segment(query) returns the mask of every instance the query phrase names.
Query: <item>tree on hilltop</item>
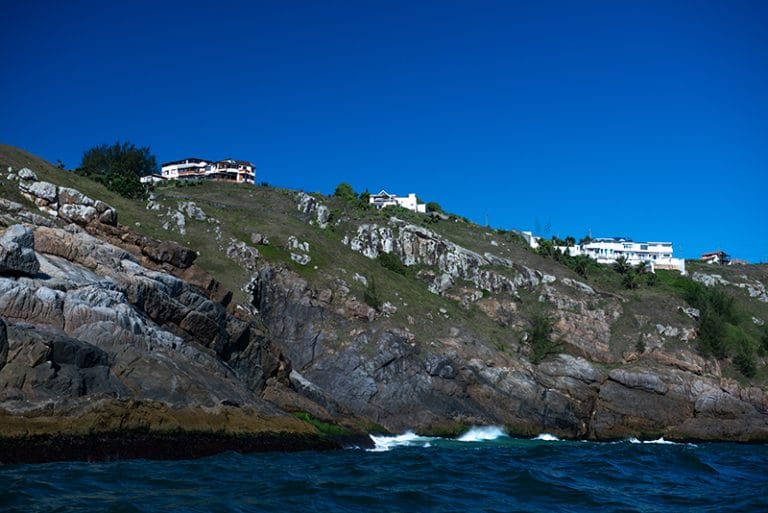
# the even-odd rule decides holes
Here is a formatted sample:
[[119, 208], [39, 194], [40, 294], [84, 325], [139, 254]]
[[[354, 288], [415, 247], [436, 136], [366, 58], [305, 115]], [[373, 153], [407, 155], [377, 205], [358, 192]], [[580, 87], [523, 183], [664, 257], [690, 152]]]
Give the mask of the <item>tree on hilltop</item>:
[[140, 177], [156, 173], [158, 169], [156, 158], [151, 153], [149, 147], [137, 147], [132, 143], [126, 142], [122, 143], [118, 141], [111, 145], [99, 145], [85, 151], [82, 157], [80, 166], [75, 173], [88, 177], [103, 184], [109, 189], [123, 196], [130, 198], [141, 198], [146, 192], [144, 186], [140, 181]]

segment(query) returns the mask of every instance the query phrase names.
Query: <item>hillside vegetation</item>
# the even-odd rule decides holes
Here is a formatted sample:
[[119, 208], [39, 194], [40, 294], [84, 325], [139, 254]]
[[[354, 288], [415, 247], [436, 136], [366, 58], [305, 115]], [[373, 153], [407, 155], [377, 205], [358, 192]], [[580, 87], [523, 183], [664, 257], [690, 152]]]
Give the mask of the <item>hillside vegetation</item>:
[[[663, 271], [650, 275], [639, 269], [604, 266], [548, 251], [532, 251], [510, 226], [500, 230], [471, 223], [458, 213], [416, 213], [399, 208], [373, 209], [347, 185], [330, 194], [216, 182], [168, 182], [154, 187], [147, 199], [127, 199], [86, 177], [60, 169], [22, 150], [0, 145], [0, 165], [15, 172], [24, 166], [34, 170], [40, 180], [76, 189], [117, 209], [120, 224], [139, 234], [159, 240], [171, 240], [197, 253], [196, 263], [234, 293], [233, 311], [241, 304], [291, 363], [291, 388], [322, 405], [311, 413], [327, 420], [345, 412], [392, 429], [417, 425], [439, 432], [472, 422], [501, 422], [522, 433], [546, 428], [569, 436], [605, 438], [626, 433], [664, 433], [707, 438], [756, 436], [743, 424], [727, 434], [711, 432], [711, 423], [689, 424], [691, 419], [734, 415], [716, 395], [728, 392], [748, 415], [765, 415], [768, 338], [768, 265], [722, 267], [688, 262], [689, 277]], [[37, 207], [19, 192], [17, 181], [0, 178], [0, 196], [33, 210]], [[267, 388], [264, 397], [289, 410], [301, 409], [283, 395], [270, 395]], [[4, 214], [0, 222], [13, 224], [13, 214]]]
[[[481, 254], [489, 252], [555, 276], [581, 280], [599, 290], [623, 297], [626, 317], [652, 318], [662, 325], [682, 320], [677, 308], [685, 303], [704, 312], [702, 322], [711, 333], [695, 348], [705, 356], [714, 355], [722, 360], [731, 375], [743, 374], [763, 381], [768, 375], [763, 358], [768, 350], [765, 328], [752, 321], [768, 319], [768, 305], [755, 300], [739, 283], [751, 280], [766, 282], [767, 265], [724, 267], [688, 262], [689, 278], [669, 271], [659, 271], [656, 284], [628, 291], [622, 284], [621, 276], [609, 267], [591, 263], [587, 276], [579, 275], [566, 257], [542, 257], [512, 231], [479, 226], [457, 215], [435, 216], [414, 213], [401, 208], [374, 210], [354, 196], [311, 194], [330, 209], [330, 221], [325, 229], [309, 223], [307, 214], [297, 209], [296, 191], [267, 186], [254, 187], [218, 182], [170, 182], [155, 188], [151, 197], [159, 210], [148, 210], [147, 201], [126, 199], [94, 181], [59, 168], [24, 151], [0, 145], [0, 166], [13, 168], [32, 167], [42, 179], [78, 189], [90, 196], [100, 198], [119, 210], [120, 222], [147, 236], [177, 241], [199, 253], [197, 263], [214, 275], [242, 301], [250, 301], [242, 289], [253, 271], [236, 264], [225, 253], [233, 240], [256, 247], [264, 260], [289, 268], [304, 277], [313, 289], [329, 287], [341, 276], [362, 300], [367, 287], [351, 278], [357, 274], [374, 282], [378, 303], [388, 302], [399, 308], [390, 320], [394, 326], [406, 322], [408, 317], [421, 320], [414, 326], [419, 334], [433, 336], [447, 330], [448, 324], [461, 324], [490, 337], [496, 347], [509, 347], [509, 341], [520, 337], [473, 307], [463, 309], [457, 301], [428, 292], [425, 282], [418, 277], [424, 266], [407, 267], [387, 254], [372, 260], [340, 243], [343, 237], [365, 223], [386, 224], [392, 216], [424, 227], [454, 243]], [[620, 322], [611, 337], [616, 355], [634, 349], [629, 342], [639, 326]], [[311, 262], [305, 266], [291, 260], [287, 244], [290, 236], [309, 243]], [[183, 234], [172, 217], [182, 203], [192, 202], [205, 213], [206, 220], [185, 217]], [[721, 275], [729, 284], [707, 292], [707, 288], [689, 277], [697, 273]], [[522, 295], [519, 299], [521, 313], [538, 309], [539, 297]], [[4, 198], [23, 201], [14, 186], [0, 180]], [[727, 311], [715, 313], [710, 303], [712, 294], [728, 303]], [[270, 241], [268, 245], [252, 244], [252, 233], [263, 234]], [[430, 322], [429, 317], [446, 318], [452, 318], [452, 323]], [[493, 294], [483, 291], [484, 298]]]

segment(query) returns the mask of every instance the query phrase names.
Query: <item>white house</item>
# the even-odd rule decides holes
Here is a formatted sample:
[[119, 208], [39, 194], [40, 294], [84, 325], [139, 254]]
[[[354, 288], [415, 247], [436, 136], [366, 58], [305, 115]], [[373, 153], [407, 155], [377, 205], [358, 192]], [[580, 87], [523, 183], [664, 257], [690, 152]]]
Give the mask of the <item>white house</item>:
[[188, 158], [182, 160], [162, 163], [160, 178], [166, 180], [173, 180], [206, 179], [254, 184], [255, 180], [255, 169], [253, 164], [247, 161], [229, 159], [214, 161], [196, 158]]
[[411, 193], [406, 197], [398, 197], [383, 190], [376, 194], [370, 195], [369, 203], [379, 209], [389, 206], [398, 206], [417, 212], [422, 213], [426, 213], [426, 205], [418, 202], [415, 194]]
[[557, 247], [560, 251], [567, 252], [572, 256], [585, 255], [603, 264], [611, 264], [621, 257], [625, 257], [630, 264], [646, 263], [652, 272], [658, 269], [678, 270], [681, 274], [686, 274], [684, 258], [673, 258], [673, 248], [671, 242], [637, 242], [623, 238], [597, 238], [588, 243], [577, 246], [569, 247], [561, 246]]

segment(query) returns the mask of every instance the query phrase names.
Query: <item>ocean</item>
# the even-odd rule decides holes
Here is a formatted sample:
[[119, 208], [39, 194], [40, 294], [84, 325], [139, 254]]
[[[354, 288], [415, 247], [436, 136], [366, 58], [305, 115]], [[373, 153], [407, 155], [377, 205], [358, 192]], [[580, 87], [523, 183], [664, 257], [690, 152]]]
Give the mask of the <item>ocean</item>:
[[610, 443], [563, 441], [546, 434], [533, 439], [511, 438], [495, 427], [474, 428], [461, 437], [453, 440], [422, 437], [409, 433], [394, 437], [375, 437], [376, 448], [321, 452], [237, 454], [232, 452], [197, 460], [175, 461], [130, 460], [107, 462], [75, 462], [0, 466], [0, 512], [260, 512], [608, 512], [768, 512], [768, 445], [719, 443], [681, 444], [661, 440], [641, 442], [633, 439]]

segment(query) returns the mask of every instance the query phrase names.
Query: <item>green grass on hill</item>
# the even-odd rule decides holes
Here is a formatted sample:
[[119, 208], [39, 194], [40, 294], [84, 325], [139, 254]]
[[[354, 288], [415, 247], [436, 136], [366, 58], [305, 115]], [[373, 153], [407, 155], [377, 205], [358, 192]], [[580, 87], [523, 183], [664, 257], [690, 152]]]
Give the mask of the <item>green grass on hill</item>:
[[[466, 310], [453, 300], [427, 292], [426, 283], [416, 278], [416, 269], [403, 270], [393, 264], [369, 259], [340, 243], [343, 235], [354, 233], [360, 223], [386, 224], [393, 214], [407, 222], [426, 227], [442, 237], [481, 254], [489, 252], [545, 273], [583, 281], [602, 292], [623, 297], [623, 316], [614, 324], [611, 336], [611, 349], [617, 356], [636, 345], [639, 331], [655, 329], [655, 323], [696, 326], [678, 310], [690, 300], [691, 280], [671, 272], [659, 271], [654, 287], [644, 284], [635, 290], [625, 291], [620, 276], [608, 266], [592, 265], [584, 278], [562, 263], [536, 254], [512, 232], [476, 225], [454, 214], [439, 220], [402, 209], [378, 210], [362, 207], [359, 202], [315, 194], [317, 198], [331, 209], [332, 223], [326, 230], [310, 224], [297, 209], [296, 192], [273, 187], [211, 182], [190, 185], [174, 182], [155, 188], [154, 193], [162, 208], [158, 211], [146, 210], [147, 201], [123, 198], [90, 179], [62, 170], [22, 150], [0, 144], [0, 195], [29, 205], [19, 194], [15, 183], [5, 181], [6, 168], [30, 167], [43, 180], [77, 189], [118, 209], [120, 222], [142, 234], [156, 238], [173, 240], [199, 252], [198, 263], [231, 290], [239, 302], [249, 300], [240, 289], [250, 278], [250, 274], [226, 256], [226, 249], [231, 239], [251, 244], [251, 233], [260, 233], [268, 237], [271, 244], [257, 248], [266, 261], [293, 269], [315, 289], [336, 288], [339, 278], [345, 282], [353, 294], [363, 302], [365, 287], [353, 278], [356, 273], [374, 280], [380, 300], [392, 303], [398, 309], [394, 316], [380, 320], [381, 327], [408, 327], [420, 341], [427, 342], [449, 336], [450, 328], [459, 327], [474, 333], [494, 351], [510, 355], [522, 336], [517, 328], [504, 327], [481, 312], [476, 304]], [[752, 320], [752, 316], [768, 322], [768, 304], [750, 299], [744, 288], [722, 287], [729, 297], [733, 297], [736, 314], [727, 333], [741, 347], [753, 347], [753, 353], [758, 356], [762, 330]], [[730, 281], [760, 280], [768, 283], [768, 266], [714, 267], [691, 263], [688, 270], [721, 274]], [[186, 219], [186, 234], [164, 228], [167, 211], [186, 201], [194, 201], [210, 218], [204, 221]], [[311, 262], [304, 267], [292, 261], [286, 243], [290, 235], [309, 243]], [[516, 298], [519, 316], [536, 310], [539, 294], [534, 291]], [[732, 348], [724, 360], [725, 369], [732, 373], [739, 350]], [[759, 366], [755, 379], [766, 380], [768, 371]], [[517, 271], [502, 268], [495, 270], [513, 275]], [[683, 342], [669, 341], [670, 348], [679, 343], [683, 347]]]

